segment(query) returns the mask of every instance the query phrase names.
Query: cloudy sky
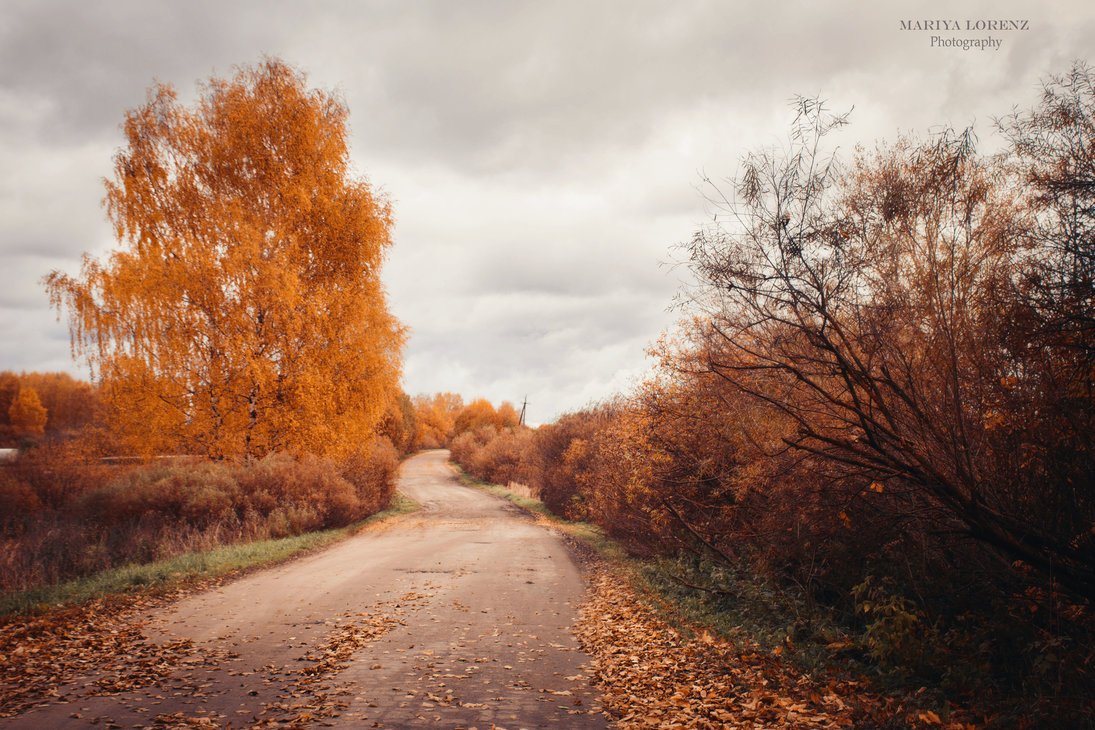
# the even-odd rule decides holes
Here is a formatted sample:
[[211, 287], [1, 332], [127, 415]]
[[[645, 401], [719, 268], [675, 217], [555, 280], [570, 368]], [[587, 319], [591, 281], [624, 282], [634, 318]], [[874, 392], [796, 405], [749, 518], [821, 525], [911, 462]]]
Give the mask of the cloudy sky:
[[[82, 253], [100, 256], [114, 245], [99, 202], [125, 110], [140, 104], [154, 79], [171, 83], [189, 100], [198, 81], [272, 54], [307, 72], [310, 84], [339, 91], [350, 109], [354, 165], [394, 201], [398, 222], [385, 276], [394, 311], [411, 329], [404, 384], [409, 393], [445, 390], [519, 402], [527, 393], [531, 420], [538, 423], [627, 387], [648, 369], [643, 349], [680, 315], [668, 308], [684, 274], [663, 263], [707, 216], [698, 187], [701, 175], [732, 177], [743, 152], [785, 140], [793, 94], [821, 94], [836, 108], [854, 107], [849, 140], [869, 143], [905, 132], [972, 124], [990, 144], [992, 116], [1035, 102], [1040, 78], [1083, 58], [1095, 62], [1095, 5], [1086, 0], [1043, 2], [874, 3], [701, 0], [592, 2], [520, 1], [188, 2], [0, 0], [0, 369], [85, 371], [70, 359], [67, 327], [58, 321], [38, 280], [53, 268], [76, 273]], [[994, 50], [931, 47], [931, 36], [1002, 40]], [[967, 20], [1028, 20], [1027, 31], [965, 31]], [[900, 21], [938, 19], [962, 25], [960, 32], [902, 30]]]

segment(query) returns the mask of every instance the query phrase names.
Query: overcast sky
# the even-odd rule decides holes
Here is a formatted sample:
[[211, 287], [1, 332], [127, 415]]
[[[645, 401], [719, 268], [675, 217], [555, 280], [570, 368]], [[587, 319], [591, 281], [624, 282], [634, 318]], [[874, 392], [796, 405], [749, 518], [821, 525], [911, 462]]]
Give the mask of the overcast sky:
[[[869, 143], [910, 131], [974, 124], [984, 140], [991, 138], [991, 117], [1036, 101], [1040, 77], [1065, 70], [1077, 58], [1095, 62], [1095, 2], [972, 2], [930, 3], [665, 1], [575, 2], [392, 1], [328, 2], [58, 2], [0, 0], [0, 370], [63, 370], [87, 376], [70, 357], [67, 325], [57, 322], [39, 279], [53, 268], [76, 274], [82, 253], [100, 256], [114, 245], [100, 203], [125, 110], [140, 104], [154, 79], [170, 83], [191, 100], [198, 81], [272, 54], [306, 72], [312, 85], [339, 91], [349, 107], [354, 165], [394, 201], [398, 224], [384, 276], [394, 311], [411, 329], [404, 379], [408, 393], [447, 391], [518, 402], [527, 394], [531, 420], [539, 423], [630, 386], [650, 367], [643, 350], [680, 315], [668, 308], [684, 274], [662, 264], [706, 217], [699, 176], [732, 177], [744, 151], [784, 141], [794, 94], [821, 94], [836, 108], [854, 107], [849, 139]], [[998, 49], [932, 48], [932, 37], [1001, 39]], [[979, 20], [1028, 20], [1027, 31], [965, 31], [964, 25]], [[900, 21], [938, 19], [963, 25], [960, 32], [902, 30]]]

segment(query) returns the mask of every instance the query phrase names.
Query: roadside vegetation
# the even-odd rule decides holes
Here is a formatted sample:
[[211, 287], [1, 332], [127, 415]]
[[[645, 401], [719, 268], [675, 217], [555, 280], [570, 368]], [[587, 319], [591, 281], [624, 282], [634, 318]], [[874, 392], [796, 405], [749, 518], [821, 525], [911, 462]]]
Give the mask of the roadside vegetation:
[[452, 458], [477, 479], [526, 484], [555, 514], [596, 524], [635, 556], [650, 561], [649, 582], [729, 636], [745, 638], [806, 666], [854, 666], [879, 689], [914, 696], [937, 717], [993, 727], [1090, 727], [1095, 725], [1095, 617], [1095, 326], [1095, 74], [1081, 63], [1066, 74], [1048, 79], [1036, 104], [995, 120], [1000, 152], [984, 155], [971, 131], [946, 130], [837, 155], [828, 141], [849, 122], [816, 99], [800, 99], [788, 146], [749, 154], [736, 178], [708, 187], [713, 220], [679, 250], [697, 283], [682, 296], [683, 325], [651, 349], [659, 365], [636, 390], [533, 429], [488, 426], [453, 438]]
[[173, 557], [146, 563], [131, 563], [78, 578], [25, 591], [7, 594], [0, 598], [0, 619], [13, 614], [48, 611], [71, 606], [79, 606], [97, 598], [135, 592], [172, 590], [192, 584], [220, 578], [256, 568], [267, 567], [329, 545], [368, 527], [416, 510], [418, 504], [398, 493], [392, 499], [392, 506], [347, 526], [309, 532], [288, 537], [232, 543], [207, 550], [182, 553]]
[[82, 459], [71, 444], [35, 448], [0, 471], [0, 527], [3, 537], [0, 552], [0, 591], [9, 596], [135, 564], [152, 563], [237, 543], [255, 543], [347, 526], [390, 507], [400, 455], [386, 439], [378, 439], [368, 448], [339, 463], [322, 457], [274, 454], [252, 462], [230, 463], [181, 458], [130, 466], [113, 466], [96, 459]]
[[[596, 524], [561, 517], [528, 493], [528, 486], [514, 483], [504, 486], [477, 479], [461, 469], [460, 482], [511, 502], [547, 526], [567, 536], [581, 558], [591, 588], [575, 631], [585, 651], [592, 655], [603, 702], [621, 728], [678, 726], [717, 727], [761, 723], [767, 727], [826, 728], [849, 727], [929, 727], [942, 725], [937, 698], [920, 693], [892, 692], [860, 680], [870, 668], [815, 642], [791, 643], [786, 595], [769, 594], [766, 601], [738, 601], [735, 607], [757, 612], [748, 618], [724, 605], [712, 605], [680, 582], [677, 566], [664, 560], [637, 557]], [[952, 712], [948, 727], [965, 730], [970, 714]]]

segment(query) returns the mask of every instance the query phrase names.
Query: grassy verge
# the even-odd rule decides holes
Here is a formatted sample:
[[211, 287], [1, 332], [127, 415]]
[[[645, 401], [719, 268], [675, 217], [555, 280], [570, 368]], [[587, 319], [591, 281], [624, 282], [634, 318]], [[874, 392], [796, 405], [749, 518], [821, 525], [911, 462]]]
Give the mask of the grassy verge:
[[[810, 606], [801, 593], [744, 570], [733, 572], [695, 564], [685, 560], [661, 559], [644, 563], [640, 570], [644, 588], [672, 606], [672, 612], [686, 623], [700, 626], [723, 638], [739, 643], [745, 641], [765, 652], [781, 653], [786, 660], [805, 674], [837, 668], [863, 672], [866, 668], [859, 658], [863, 654], [854, 641], [829, 612], [817, 606]], [[718, 583], [706, 589], [694, 586]]]
[[196, 581], [222, 577], [235, 572], [269, 566], [327, 546], [376, 524], [418, 509], [419, 504], [397, 492], [393, 502], [388, 509], [345, 527], [307, 533], [292, 537], [229, 545], [206, 551], [186, 554], [153, 563], [129, 565], [50, 586], [0, 597], [0, 617], [82, 604], [102, 596], [148, 589], [165, 590]]

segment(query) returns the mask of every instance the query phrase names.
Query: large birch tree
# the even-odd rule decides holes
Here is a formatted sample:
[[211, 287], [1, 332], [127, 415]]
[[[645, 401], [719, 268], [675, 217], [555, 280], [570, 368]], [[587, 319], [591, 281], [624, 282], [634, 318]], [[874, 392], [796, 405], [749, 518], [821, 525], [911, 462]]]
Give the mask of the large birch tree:
[[302, 74], [274, 58], [238, 70], [232, 79], [209, 79], [192, 108], [180, 103], [175, 89], [161, 83], [150, 90], [145, 104], [125, 114], [125, 146], [115, 154], [113, 177], [106, 181], [105, 206], [121, 245], [102, 262], [86, 256], [78, 278], [55, 271], [44, 280], [55, 306], [68, 308], [74, 351], [90, 365], [119, 438], [138, 453], [186, 452], [215, 457], [255, 457], [276, 450], [337, 455], [351, 451], [375, 431], [398, 387], [404, 329], [388, 310], [379, 272], [391, 238], [392, 213], [388, 200], [350, 170], [346, 106], [332, 93], [308, 88]]

